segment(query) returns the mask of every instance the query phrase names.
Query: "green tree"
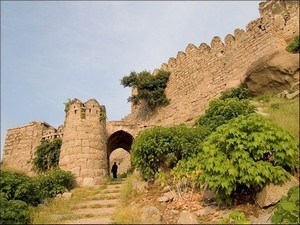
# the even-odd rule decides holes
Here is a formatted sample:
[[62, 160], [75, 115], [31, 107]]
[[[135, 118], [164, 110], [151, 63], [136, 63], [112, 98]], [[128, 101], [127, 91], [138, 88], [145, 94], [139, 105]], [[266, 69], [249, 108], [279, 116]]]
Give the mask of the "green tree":
[[156, 76], [152, 75], [149, 71], [144, 71], [137, 73], [133, 71], [128, 76], [124, 76], [121, 80], [121, 84], [125, 87], [131, 87], [137, 89], [137, 94], [130, 97], [128, 99], [129, 102], [133, 102], [134, 105], [138, 104], [141, 100], [145, 101], [150, 108], [153, 109], [159, 106], [165, 105], [169, 104], [169, 100], [166, 96], [164, 91], [167, 85], [168, 80], [171, 72], [160, 70]]

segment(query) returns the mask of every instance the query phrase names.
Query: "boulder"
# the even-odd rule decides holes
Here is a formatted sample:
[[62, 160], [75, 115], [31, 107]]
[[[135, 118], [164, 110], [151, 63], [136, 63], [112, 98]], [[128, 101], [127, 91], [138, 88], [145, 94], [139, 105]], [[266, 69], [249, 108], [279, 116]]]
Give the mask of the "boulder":
[[254, 95], [258, 95], [266, 93], [275, 92], [280, 92], [288, 89], [292, 87], [295, 83], [299, 82], [299, 54], [291, 54], [284, 50], [280, 50], [268, 55], [264, 55], [263, 57], [259, 58], [249, 66], [245, 74], [245, 83], [248, 88], [252, 91]]
[[192, 213], [188, 211], [185, 210], [180, 213], [179, 218], [177, 222], [177, 224], [198, 224], [198, 222], [196, 216]]
[[161, 203], [168, 202], [170, 199], [166, 196], [161, 196], [163, 197], [160, 197], [156, 200]]
[[156, 207], [152, 206], [148, 206], [143, 208], [141, 216], [141, 223], [146, 224], [160, 224], [161, 222], [161, 214], [159, 210]]
[[164, 193], [168, 192], [172, 189], [171, 188], [168, 184], [167, 186], [165, 186], [161, 192]]
[[164, 193], [165, 198], [166, 197], [168, 197], [169, 201], [172, 201], [173, 200], [175, 196], [174, 196], [173, 192], [169, 191], [170, 192]]
[[72, 197], [72, 193], [70, 192], [67, 192], [63, 193], [61, 197], [65, 199], [70, 199]]
[[298, 96], [299, 94], [299, 90], [295, 91], [294, 93], [288, 94], [287, 93], [286, 98], [290, 100]]
[[148, 183], [145, 181], [135, 181], [133, 184], [133, 189], [134, 189], [139, 192], [144, 192], [148, 190]]
[[286, 196], [290, 188], [294, 186], [299, 185], [299, 181], [296, 178], [292, 177], [290, 177], [292, 178], [288, 181], [280, 185], [276, 185], [272, 183], [269, 184], [264, 187], [256, 196], [256, 201], [261, 208], [276, 204], [276, 203], [280, 201], [283, 196]]

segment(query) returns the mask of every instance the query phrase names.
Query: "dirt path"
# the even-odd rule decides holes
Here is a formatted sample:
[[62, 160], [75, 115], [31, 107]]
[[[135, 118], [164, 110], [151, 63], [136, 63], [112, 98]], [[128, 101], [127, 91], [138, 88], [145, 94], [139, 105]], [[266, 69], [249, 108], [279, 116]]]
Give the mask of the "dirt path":
[[116, 180], [118, 181], [113, 181], [100, 191], [88, 196], [88, 198], [81, 202], [76, 204], [77, 205], [72, 205], [72, 209], [71, 213], [67, 214], [52, 215], [52, 217], [57, 223], [64, 224], [108, 224], [112, 223], [111, 218], [115, 211], [117, 205], [119, 201], [121, 184], [122, 185], [124, 180]]

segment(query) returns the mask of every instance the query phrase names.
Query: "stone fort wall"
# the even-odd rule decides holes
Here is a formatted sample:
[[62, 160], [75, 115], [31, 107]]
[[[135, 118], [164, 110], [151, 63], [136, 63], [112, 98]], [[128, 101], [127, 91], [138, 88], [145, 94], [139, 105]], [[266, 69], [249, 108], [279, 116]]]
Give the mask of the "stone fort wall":
[[[131, 113], [121, 121], [112, 121], [108, 122], [101, 117], [100, 113], [105, 111], [105, 107], [100, 105], [94, 98], [84, 103], [77, 99], [74, 99], [65, 119], [65, 124], [56, 129], [44, 122], [33, 122], [17, 128], [8, 129], [4, 147], [4, 164], [31, 173], [32, 161], [35, 147], [40, 144], [43, 139], [52, 139], [59, 136], [63, 139], [59, 165], [62, 169], [72, 171], [75, 175], [79, 186], [92, 186], [100, 183], [103, 178], [107, 176], [109, 166], [108, 157], [113, 150], [119, 148], [129, 150], [133, 139], [139, 131], [157, 125], [165, 126], [183, 123], [190, 124], [205, 110], [210, 100], [219, 96], [221, 92], [231, 87], [235, 87], [244, 81], [251, 66], [262, 58], [279, 50], [285, 49], [288, 42], [299, 33], [299, 1], [267, 1], [259, 4], [261, 17], [249, 23], [245, 31], [241, 29], [235, 29], [234, 35], [228, 34], [223, 43], [219, 37], [214, 37], [209, 47], [205, 42], [198, 47], [190, 43], [184, 52], [179, 51], [176, 58], [170, 58], [168, 62], [161, 65], [161, 69], [170, 71], [171, 75], [167, 84], [166, 93], [171, 102], [168, 106], [160, 108], [153, 112], [149, 111], [145, 105], [132, 106]], [[137, 90], [132, 90], [133, 94]]]
[[[167, 63], [163, 63], [160, 69], [170, 71], [171, 73], [165, 92], [171, 102], [168, 106], [162, 107], [152, 112], [144, 105], [132, 106], [131, 114], [124, 119], [124, 121], [142, 121], [149, 124], [166, 126], [183, 123], [192, 124], [199, 115], [202, 114], [207, 107], [210, 100], [219, 96], [222, 91], [237, 86], [243, 82], [247, 76], [248, 71], [252, 64], [260, 60], [260, 58], [286, 48], [288, 42], [299, 33], [299, 1], [267, 1], [259, 4], [259, 9], [261, 17], [249, 23], [246, 27], [246, 31], [239, 29], [234, 30], [234, 35], [228, 34], [225, 38], [225, 43], [217, 36], [213, 38], [209, 47], [206, 43], [202, 43], [198, 48], [194, 44], [190, 44], [186, 47], [185, 52], [179, 51], [176, 58], [170, 58]], [[133, 88], [132, 93], [137, 93]], [[155, 75], [157, 70], [152, 73]]]
[[44, 122], [32, 122], [28, 124], [20, 127], [8, 129], [5, 142], [4, 149], [4, 154], [3, 156], [5, 164], [9, 167], [12, 167], [21, 170], [26, 171], [32, 175], [33, 173], [31, 170], [32, 166], [31, 162], [34, 156], [35, 147], [40, 144], [41, 140], [46, 139], [51, 139], [62, 136], [61, 127], [57, 130], [48, 124]]

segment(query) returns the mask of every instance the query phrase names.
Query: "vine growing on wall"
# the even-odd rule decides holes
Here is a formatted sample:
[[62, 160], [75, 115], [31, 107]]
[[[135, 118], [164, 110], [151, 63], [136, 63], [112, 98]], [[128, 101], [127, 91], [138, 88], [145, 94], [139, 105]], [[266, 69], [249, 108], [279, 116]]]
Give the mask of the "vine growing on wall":
[[133, 103], [135, 105], [139, 104], [141, 100], [145, 101], [150, 108], [153, 109], [157, 107], [169, 104], [170, 100], [166, 97], [165, 93], [165, 89], [170, 75], [170, 72], [159, 70], [158, 74], [154, 76], [148, 71], [144, 71], [137, 73], [133, 71], [128, 76], [124, 76], [121, 80], [121, 84], [125, 87], [131, 87], [137, 89], [137, 94], [132, 96], [128, 98], [128, 101]]
[[71, 103], [72, 105], [72, 100], [71, 99], [67, 99], [67, 102], [64, 103], [65, 107], [64, 111], [65, 111], [66, 114], [69, 110], [70, 108]]
[[34, 154], [33, 165], [33, 170], [37, 172], [44, 172], [49, 170], [58, 166], [60, 152], [62, 141], [60, 138], [56, 138], [50, 141], [48, 140], [43, 140], [41, 144], [37, 146]]

